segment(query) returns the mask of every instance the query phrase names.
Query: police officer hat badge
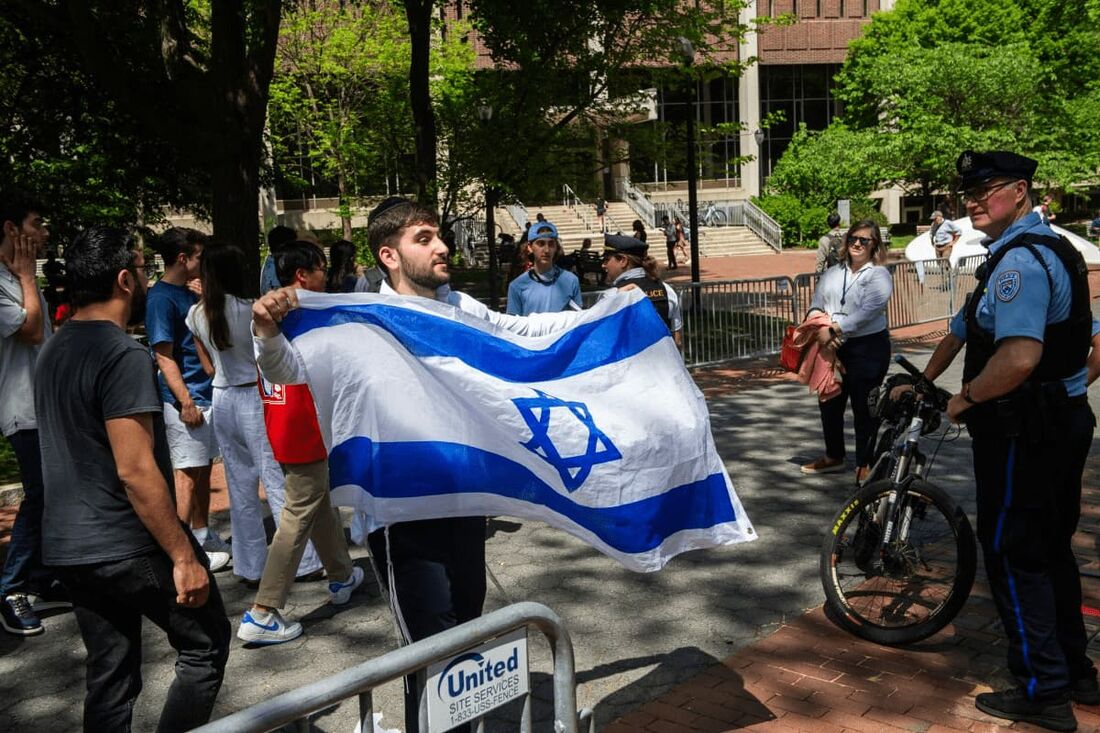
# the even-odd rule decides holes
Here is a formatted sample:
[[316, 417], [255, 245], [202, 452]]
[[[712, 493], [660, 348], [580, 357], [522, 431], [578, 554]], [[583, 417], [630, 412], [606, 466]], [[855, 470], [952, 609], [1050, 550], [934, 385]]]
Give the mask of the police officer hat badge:
[[635, 237], [618, 234], [604, 234], [604, 255], [623, 254], [641, 257], [645, 257], [648, 250], [648, 245]]
[[1008, 178], [1025, 180], [1031, 183], [1037, 166], [1037, 161], [1009, 151], [998, 151], [978, 152], [969, 150], [961, 153], [957, 160], [956, 166], [962, 185], [967, 186], [994, 178]]

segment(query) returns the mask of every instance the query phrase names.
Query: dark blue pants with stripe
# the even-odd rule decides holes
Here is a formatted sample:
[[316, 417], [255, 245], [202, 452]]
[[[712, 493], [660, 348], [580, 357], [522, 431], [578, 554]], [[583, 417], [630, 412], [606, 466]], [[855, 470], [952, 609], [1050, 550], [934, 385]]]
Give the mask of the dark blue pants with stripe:
[[1049, 434], [1040, 441], [975, 433], [972, 441], [978, 505], [978, 536], [982, 545], [989, 584], [1009, 642], [1007, 667], [1032, 700], [1061, 699], [1072, 681], [1097, 675], [1086, 653], [1087, 639], [1081, 612], [1082, 595], [1079, 573], [1070, 542], [1079, 520], [1082, 473], [1096, 423], [1088, 404], [1062, 407]]

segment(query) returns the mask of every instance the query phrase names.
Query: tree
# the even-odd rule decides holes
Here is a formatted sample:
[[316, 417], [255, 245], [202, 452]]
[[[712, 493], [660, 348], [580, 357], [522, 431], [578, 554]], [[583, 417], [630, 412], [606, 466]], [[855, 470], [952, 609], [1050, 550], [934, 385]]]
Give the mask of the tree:
[[135, 119], [111, 102], [89, 78], [80, 72], [67, 46], [24, 35], [6, 20], [0, 20], [0, 115], [0, 154], [7, 163], [4, 186], [30, 191], [47, 203], [54, 244], [66, 242], [78, 231], [94, 223], [128, 227], [138, 222], [148, 225], [162, 221], [164, 207], [201, 209], [209, 194], [201, 172], [164, 143], [143, 137]]
[[387, 175], [412, 134], [408, 119], [408, 99], [402, 84], [392, 84], [405, 78], [408, 62], [407, 28], [403, 15], [388, 3], [346, 3], [333, 1], [313, 3], [289, 10], [284, 19], [271, 91], [271, 127], [277, 162], [297, 156], [303, 148], [312, 165], [337, 182], [345, 238], [351, 239], [350, 193], [358, 191], [362, 181]]
[[882, 183], [896, 183], [923, 193], [950, 188], [955, 178], [954, 159], [966, 147], [1008, 147], [1039, 159], [1038, 180], [1063, 187], [1095, 176], [1100, 167], [1100, 146], [1096, 132], [1100, 109], [1095, 79], [1100, 78], [1100, 38], [1095, 1], [1016, 0], [993, 4], [980, 0], [900, 0], [892, 12], [876, 14], [860, 39], [851, 43], [850, 54], [837, 78], [837, 97], [845, 102], [844, 124], [855, 130], [874, 130], [884, 134], [873, 141], [890, 171]]
[[[5, 15], [28, 37], [44, 44], [71, 44], [81, 70], [120, 109], [132, 117], [143, 138], [160, 142], [175, 152], [174, 159], [190, 161], [208, 177], [214, 234], [257, 254], [259, 243], [258, 206], [259, 181], [263, 152], [262, 139], [282, 5], [281, 0], [217, 0], [208, 4], [195, 0], [162, 0], [150, 3], [115, 3], [75, 0], [5, 2]], [[252, 276], [258, 268], [258, 257], [248, 258]], [[89, 107], [95, 100], [83, 100]]]
[[[477, 170], [476, 158], [491, 164], [481, 166], [481, 178], [493, 179], [505, 191], [529, 171], [541, 171], [540, 162], [549, 158], [555, 141], [568, 136], [567, 127], [586, 123], [604, 127], [623, 111], [614, 109], [609, 93], [622, 72], [641, 66], [680, 64], [675, 38], [683, 35], [694, 43], [704, 68], [721, 68], [734, 74], [751, 61], [716, 61], [723, 50], [735, 47], [746, 29], [737, 22], [742, 0], [726, 3], [683, 3], [673, 0], [537, 0], [517, 4], [507, 0], [473, 0], [468, 4], [470, 20], [495, 67], [473, 75], [463, 94], [467, 100], [478, 99], [493, 106], [493, 118], [479, 136], [487, 145], [471, 145], [467, 157], [476, 160], [471, 168], [452, 158], [448, 164], [449, 171]], [[436, 155], [439, 130], [469, 129], [474, 122], [467, 107], [465, 120], [439, 121], [426, 64], [433, 39], [432, 24], [437, 5], [430, 0], [404, 0], [412, 47], [409, 84], [415, 133], [418, 195], [431, 202], [438, 200]]]

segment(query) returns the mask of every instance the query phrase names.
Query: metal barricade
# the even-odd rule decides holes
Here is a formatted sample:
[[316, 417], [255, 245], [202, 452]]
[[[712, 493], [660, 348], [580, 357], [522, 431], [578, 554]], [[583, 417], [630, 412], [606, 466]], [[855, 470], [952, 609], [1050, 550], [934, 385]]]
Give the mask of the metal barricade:
[[683, 333], [683, 353], [686, 366], [696, 367], [779, 352], [786, 327], [795, 320], [796, 304], [794, 282], [786, 276], [759, 279], [677, 284], [684, 324]]
[[[577, 711], [574, 655], [570, 637], [559, 616], [545, 605], [531, 602], [520, 602], [396, 650], [336, 674], [280, 695], [197, 728], [195, 733], [263, 733], [292, 723], [301, 731], [309, 731], [308, 716], [353, 697], [358, 697], [361, 730], [366, 733], [374, 730], [372, 690], [380, 685], [424, 670], [430, 665], [519, 628], [533, 627], [542, 632], [549, 642], [553, 651], [554, 733], [578, 733], [582, 730], [595, 731], [591, 710]], [[523, 697], [520, 731], [531, 732], [531, 691]], [[428, 733], [427, 693], [422, 685], [419, 714], [420, 730]], [[484, 733], [484, 718], [476, 718], [476, 732]]]

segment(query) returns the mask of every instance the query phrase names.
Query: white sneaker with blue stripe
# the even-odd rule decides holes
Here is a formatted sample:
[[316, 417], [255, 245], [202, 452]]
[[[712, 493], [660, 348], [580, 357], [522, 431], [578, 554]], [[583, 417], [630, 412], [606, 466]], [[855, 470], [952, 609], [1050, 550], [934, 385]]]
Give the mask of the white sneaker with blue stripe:
[[264, 645], [278, 644], [292, 640], [300, 636], [303, 632], [303, 627], [299, 622], [287, 623], [278, 610], [273, 610], [266, 613], [252, 609], [244, 613], [237, 634], [238, 638], [245, 642]]
[[354, 567], [352, 573], [346, 581], [342, 583], [338, 582], [329, 582], [329, 590], [331, 594], [330, 605], [343, 605], [349, 602], [351, 594], [362, 584], [365, 575], [363, 569], [359, 567]]

